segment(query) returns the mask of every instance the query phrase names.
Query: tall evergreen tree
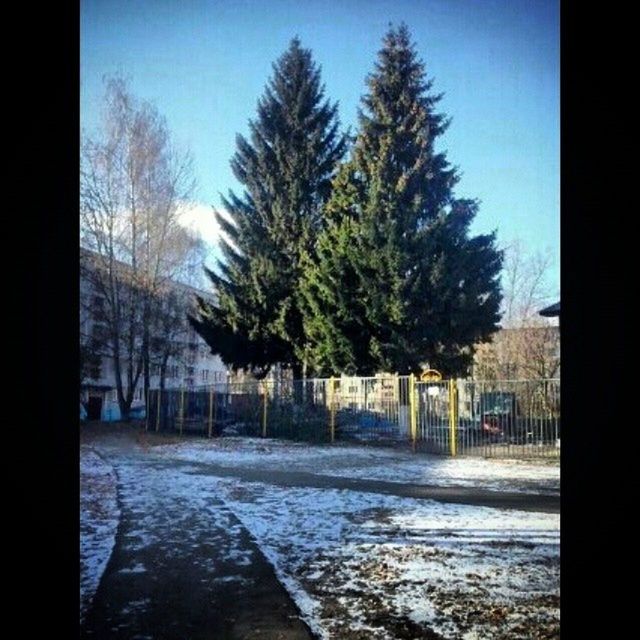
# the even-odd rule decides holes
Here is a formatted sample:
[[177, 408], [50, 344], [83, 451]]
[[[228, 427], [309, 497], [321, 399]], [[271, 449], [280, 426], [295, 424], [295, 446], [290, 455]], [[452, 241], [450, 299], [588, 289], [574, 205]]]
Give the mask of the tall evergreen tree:
[[333, 193], [325, 209], [327, 224], [317, 242], [316, 251], [308, 256], [302, 291], [305, 327], [311, 345], [309, 358], [316, 371], [326, 373], [354, 369], [362, 374], [378, 371], [416, 371], [427, 362], [448, 374], [462, 373], [471, 362], [473, 345], [488, 338], [497, 326], [500, 297], [498, 278], [502, 259], [493, 234], [469, 237], [469, 227], [479, 207], [476, 201], [455, 199], [452, 190], [459, 178], [442, 152], [436, 152], [434, 143], [450, 123], [434, 109], [441, 97], [430, 92], [432, 85], [412, 45], [406, 25], [387, 32], [374, 71], [367, 79], [369, 93], [363, 97], [357, 138], [351, 157], [334, 181]]
[[280, 363], [293, 367], [295, 377], [300, 377], [305, 350], [305, 341], [298, 299], [302, 257], [311, 251], [322, 223], [321, 208], [329, 196], [332, 177], [346, 150], [346, 136], [339, 133], [337, 105], [325, 100], [319, 69], [314, 62], [310, 50], [303, 48], [297, 37], [273, 67], [273, 74], [258, 105], [257, 118], [250, 122], [250, 141], [238, 134], [236, 152], [231, 163], [235, 176], [245, 189], [240, 197], [232, 192], [223, 201], [228, 217], [216, 213], [217, 219], [228, 240], [222, 239], [221, 244], [224, 259], [218, 262], [217, 272], [207, 271], [218, 299], [215, 305], [200, 299], [198, 317], [191, 319], [193, 325], [209, 345], [232, 367], [250, 369], [259, 376], [266, 374], [273, 363]]

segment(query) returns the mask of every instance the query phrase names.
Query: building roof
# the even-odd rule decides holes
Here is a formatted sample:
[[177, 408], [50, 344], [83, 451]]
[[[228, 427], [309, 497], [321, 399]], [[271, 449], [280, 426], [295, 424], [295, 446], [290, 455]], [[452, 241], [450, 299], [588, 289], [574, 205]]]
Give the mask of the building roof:
[[560, 300], [558, 302], [547, 307], [539, 311], [539, 315], [546, 317], [556, 317], [560, 315]]
[[[175, 280], [167, 280], [172, 286], [181, 288], [199, 296], [208, 301], [215, 301], [215, 296], [212, 292], [203, 290], [186, 283]], [[94, 266], [98, 264], [97, 260], [102, 257], [97, 252], [82, 246], [80, 246], [80, 256], [81, 260], [87, 260]], [[114, 260], [116, 268], [125, 271], [130, 271], [132, 266], [120, 260]]]

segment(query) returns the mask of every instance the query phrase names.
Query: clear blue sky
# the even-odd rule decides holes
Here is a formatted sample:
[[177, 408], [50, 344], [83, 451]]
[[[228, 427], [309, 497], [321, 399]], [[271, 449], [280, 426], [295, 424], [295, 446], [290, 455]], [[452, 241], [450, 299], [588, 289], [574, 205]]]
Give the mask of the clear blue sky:
[[81, 125], [91, 130], [98, 121], [104, 74], [120, 72], [130, 77], [133, 93], [154, 102], [166, 119], [176, 141], [190, 148], [195, 160], [199, 202], [220, 206], [219, 193], [239, 188], [228, 164], [235, 150], [235, 133], [245, 134], [274, 62], [297, 34], [320, 66], [328, 97], [339, 102], [342, 125], [357, 125], [357, 108], [389, 22], [406, 21], [429, 76], [435, 79], [433, 90], [445, 93], [439, 109], [452, 118], [452, 124], [439, 143], [463, 175], [455, 194], [482, 200], [473, 231], [479, 233], [497, 229], [501, 244], [519, 237], [530, 252], [550, 250], [555, 261], [549, 284], [555, 289], [559, 287], [560, 203], [559, 0], [127, 0], [81, 0]]

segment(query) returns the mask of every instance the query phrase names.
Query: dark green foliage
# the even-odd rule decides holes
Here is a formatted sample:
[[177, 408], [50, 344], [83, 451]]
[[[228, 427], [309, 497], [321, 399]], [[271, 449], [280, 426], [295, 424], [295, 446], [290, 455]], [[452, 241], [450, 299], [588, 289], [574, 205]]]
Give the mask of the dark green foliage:
[[472, 345], [487, 339], [497, 326], [500, 295], [498, 280], [502, 258], [496, 249], [494, 234], [469, 238], [469, 226], [478, 209], [475, 201], [454, 199], [452, 190], [458, 178], [443, 154], [435, 152], [434, 143], [449, 123], [433, 110], [441, 96], [430, 94], [431, 85], [411, 43], [406, 26], [388, 31], [374, 72], [367, 80], [369, 92], [362, 100], [360, 128], [350, 161], [344, 165], [334, 181], [332, 195], [324, 210], [327, 223], [314, 249], [305, 259], [305, 277], [301, 288], [305, 326], [309, 342], [308, 359], [316, 373], [329, 374], [348, 370], [368, 375], [378, 371], [416, 371], [427, 362], [447, 374], [464, 373], [472, 358]]
[[191, 318], [192, 324], [214, 351], [221, 354], [223, 361], [235, 368], [247, 368], [262, 376], [274, 362], [289, 365], [298, 371], [305, 347], [301, 314], [297, 303], [302, 259], [312, 248], [322, 223], [321, 208], [329, 194], [333, 174], [346, 149], [346, 138], [338, 132], [337, 105], [325, 100], [319, 69], [313, 62], [310, 51], [302, 48], [297, 37], [273, 68], [273, 76], [258, 104], [256, 120], [250, 122], [250, 140], [237, 135], [237, 150], [232, 162], [233, 173], [245, 189], [241, 197], [231, 192], [223, 202], [229, 218], [215, 214], [228, 239], [220, 241], [224, 258], [218, 264], [217, 272], [208, 272], [216, 295], [216, 304], [210, 304], [200, 298], [198, 318]]

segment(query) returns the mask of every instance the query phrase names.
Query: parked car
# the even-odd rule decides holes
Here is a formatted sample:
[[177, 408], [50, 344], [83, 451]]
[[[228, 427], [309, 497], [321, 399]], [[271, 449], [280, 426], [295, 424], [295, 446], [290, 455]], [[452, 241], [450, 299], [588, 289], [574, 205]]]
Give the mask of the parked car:
[[490, 439], [504, 439], [506, 434], [512, 435], [515, 429], [518, 412], [518, 408], [515, 393], [497, 391], [499, 392], [485, 392], [480, 394], [480, 420], [479, 424], [483, 435]]

